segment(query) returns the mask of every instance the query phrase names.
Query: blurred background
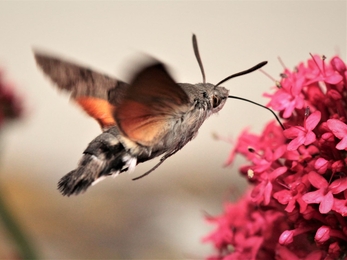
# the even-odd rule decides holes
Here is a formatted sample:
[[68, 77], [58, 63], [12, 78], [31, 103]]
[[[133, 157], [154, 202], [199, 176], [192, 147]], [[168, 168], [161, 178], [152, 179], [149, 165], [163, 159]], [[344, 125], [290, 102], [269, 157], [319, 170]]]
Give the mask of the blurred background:
[[[104, 180], [80, 196], [64, 197], [56, 190], [57, 181], [65, 174], [75, 168], [87, 144], [101, 132], [98, 124], [70, 102], [68, 96], [58, 91], [36, 66], [31, 48], [44, 49], [126, 81], [143, 55], [150, 55], [164, 62], [177, 82], [197, 83], [203, 80], [193, 52], [191, 40], [192, 33], [196, 33], [208, 83], [216, 83], [230, 74], [246, 69], [264, 60], [270, 61], [264, 70], [277, 79], [283, 69], [278, 61], [279, 56], [290, 70], [301, 61], [306, 61], [311, 53], [324, 54], [329, 59], [337, 53], [346, 61], [346, 1], [340, 1], [146, 1], [0, 1], [0, 68], [6, 80], [12, 84], [23, 100], [24, 112], [21, 120], [2, 127], [0, 133], [0, 191], [6, 203], [42, 258], [111, 258], [115, 259], [204, 258], [213, 251], [210, 245], [201, 243], [201, 239], [213, 229], [204, 219], [205, 213], [216, 215], [222, 212], [224, 201], [234, 199], [246, 190], [246, 182], [239, 176], [238, 169], [243, 161], [238, 157], [232, 167], [222, 167], [232, 147], [230, 143], [214, 140], [213, 133], [235, 140], [244, 127], [258, 133], [272, 117], [269, 112], [241, 101], [229, 100], [219, 114], [208, 119], [201, 128], [198, 137], [147, 177], [135, 182], [131, 180], [152, 167], [158, 160], [138, 166], [135, 172]], [[234, 79], [224, 84], [232, 94], [266, 104], [267, 100], [261, 94], [272, 91], [273, 82], [259, 71], [248, 75]], [[0, 258], [16, 257], [15, 245], [2, 224], [0, 224]]]

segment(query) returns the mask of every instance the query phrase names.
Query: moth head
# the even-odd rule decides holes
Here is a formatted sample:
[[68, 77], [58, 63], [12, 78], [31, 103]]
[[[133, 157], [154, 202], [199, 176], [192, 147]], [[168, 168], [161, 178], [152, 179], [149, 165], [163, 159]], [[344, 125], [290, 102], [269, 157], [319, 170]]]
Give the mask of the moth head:
[[203, 83], [197, 84], [202, 90], [206, 86], [211, 91], [205, 91], [203, 94], [205, 99], [209, 100], [211, 112], [215, 113], [222, 109], [227, 99], [227, 98], [231, 98], [240, 100], [248, 102], [261, 107], [267, 110], [272, 113], [283, 130], [285, 129], [277, 115], [269, 108], [256, 102], [250, 100], [245, 98], [234, 96], [228, 95], [229, 91], [220, 85], [232, 78], [247, 74], [259, 69], [268, 63], [266, 61], [260, 62], [260, 63], [248, 69], [231, 75], [222, 80], [215, 85], [209, 83], [205, 83], [206, 81], [205, 75], [198, 48], [196, 36], [193, 33], [193, 49], [201, 71], [203, 80]]
[[185, 83], [181, 85], [190, 96], [190, 101], [195, 104], [200, 108], [206, 109], [213, 113], [216, 113], [222, 109], [225, 104], [229, 94], [229, 90], [225, 88], [220, 86], [216, 87], [212, 83], [207, 83], [187, 84]]
[[225, 78], [215, 85], [209, 84], [211, 83], [206, 83], [206, 79], [204, 70], [203, 66], [199, 52], [198, 47], [196, 36], [194, 34], [192, 39], [194, 52], [200, 68], [203, 80], [203, 83], [197, 84], [200, 89], [204, 89], [203, 95], [205, 100], [208, 99], [210, 104], [210, 108], [214, 114], [215, 113], [222, 109], [228, 97], [229, 91], [220, 85], [225, 82], [232, 78], [247, 74], [252, 72], [264, 66], [267, 62], [265, 61], [258, 64], [249, 69], [233, 74]]
[[228, 97], [229, 91], [223, 87], [218, 87], [220, 86], [215, 87], [214, 85], [213, 89], [212, 94], [210, 98], [211, 108], [213, 113], [215, 113], [221, 110], [223, 107]]

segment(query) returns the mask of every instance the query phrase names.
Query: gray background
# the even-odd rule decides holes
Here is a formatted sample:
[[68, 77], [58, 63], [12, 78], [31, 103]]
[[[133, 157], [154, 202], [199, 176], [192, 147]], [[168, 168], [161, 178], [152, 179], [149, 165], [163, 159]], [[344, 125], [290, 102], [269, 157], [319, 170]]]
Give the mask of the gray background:
[[[49, 50], [124, 80], [130, 78], [129, 74], [143, 55], [151, 55], [167, 64], [177, 82], [201, 82], [201, 74], [193, 53], [191, 42], [192, 32], [197, 35], [208, 82], [216, 83], [228, 75], [250, 67], [263, 60], [270, 61], [264, 70], [276, 78], [283, 69], [276, 58], [280, 56], [289, 69], [309, 58], [309, 53], [324, 54], [329, 58], [338, 53], [346, 59], [346, 1], [210, 1], [152, 2], [146, 1], [112, 2], [76, 1], [72, 2], [54, 1], [0, 2], [0, 66], [9, 81], [13, 82], [25, 101], [25, 119], [1, 131], [1, 188], [13, 209], [43, 256], [50, 258], [202, 258], [212, 251], [210, 245], [201, 245], [201, 238], [212, 228], [203, 219], [204, 212], [220, 214], [224, 200], [233, 198], [245, 190], [245, 181], [240, 178], [236, 168], [243, 162], [239, 157], [233, 167], [224, 168], [223, 163], [232, 147], [229, 143], [213, 140], [212, 132], [228, 138], [235, 138], [246, 126], [258, 133], [272, 117], [267, 111], [240, 101], [229, 100], [219, 115], [209, 118], [202, 127], [198, 137], [146, 178], [136, 182], [130, 180], [153, 166], [156, 161], [139, 166], [133, 173], [105, 180], [81, 196], [68, 198], [62, 197], [56, 190], [57, 179], [75, 167], [87, 143], [100, 133], [99, 125], [68, 100], [68, 96], [58, 92], [36, 67], [32, 52], [33, 47]], [[268, 101], [261, 96], [275, 84], [258, 71], [225, 83], [231, 94], [241, 96], [264, 104]], [[12, 251], [10, 241], [1, 239], [0, 252]]]

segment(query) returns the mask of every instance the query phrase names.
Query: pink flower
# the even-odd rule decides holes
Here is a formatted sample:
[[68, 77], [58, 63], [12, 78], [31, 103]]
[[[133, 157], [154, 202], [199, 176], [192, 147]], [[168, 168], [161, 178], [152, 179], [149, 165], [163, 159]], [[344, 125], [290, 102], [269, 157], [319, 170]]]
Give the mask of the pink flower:
[[304, 127], [298, 126], [294, 126], [288, 129], [284, 130], [284, 136], [290, 139], [294, 139], [288, 144], [288, 150], [297, 150], [300, 145], [308, 145], [312, 143], [316, 140], [316, 136], [312, 130], [316, 127], [319, 122], [321, 118], [321, 113], [318, 111], [316, 111], [310, 115], [305, 121], [304, 123]]
[[[302, 62], [292, 71], [285, 69], [274, 93], [265, 95], [271, 98], [269, 106], [278, 111], [286, 130], [282, 130], [277, 123], [270, 122], [260, 134], [253, 134], [248, 130], [242, 133], [233, 152], [231, 158], [240, 153], [247, 159], [246, 163], [240, 167], [240, 171], [248, 180], [252, 189], [244, 198], [234, 204], [229, 203], [223, 215], [213, 221], [217, 227], [207, 241], [214, 243], [217, 250], [214, 260], [247, 259], [265, 260], [270, 259], [282, 260], [292, 259], [319, 260], [345, 259], [347, 239], [347, 121], [347, 66], [337, 55], [327, 63], [324, 56], [313, 55], [306, 63]], [[315, 111], [307, 117], [307, 110]]]
[[322, 81], [331, 84], [335, 84], [339, 83], [342, 79], [341, 75], [340, 75], [331, 67], [324, 63], [325, 59], [318, 56], [319, 55], [314, 55], [312, 60], [309, 60], [308, 62], [311, 69], [312, 76], [312, 80], [308, 81], [307, 83], [308, 85], [314, 82]]
[[307, 175], [310, 182], [317, 190], [304, 194], [302, 198], [305, 202], [309, 204], [314, 203], [320, 204], [319, 210], [322, 214], [326, 214], [333, 208], [334, 198], [333, 194], [337, 194], [347, 189], [347, 178], [338, 179], [333, 182], [329, 185], [325, 178], [315, 172], [311, 172]]
[[[284, 154], [286, 150], [286, 146], [282, 145], [273, 151], [269, 148], [265, 148], [264, 154], [260, 158], [258, 157], [254, 157], [252, 161], [253, 161], [254, 165], [251, 169], [256, 173], [261, 173], [271, 169], [272, 165], [277, 162], [278, 159]], [[279, 163], [278, 166], [282, 166]]]
[[271, 97], [272, 101], [267, 106], [271, 107], [276, 110], [280, 111], [284, 111], [283, 116], [285, 118], [289, 118], [292, 114], [294, 110], [295, 109], [299, 109], [303, 107], [304, 107], [304, 100], [302, 96], [289, 93], [282, 89], [279, 89], [275, 94], [271, 95], [264, 95], [267, 97]]
[[278, 202], [284, 205], [287, 205], [285, 209], [284, 210], [288, 212], [293, 212], [293, 210], [297, 208], [297, 205], [299, 205], [300, 213], [304, 212], [305, 211], [307, 207], [307, 203], [302, 199], [302, 195], [306, 192], [307, 186], [307, 177], [305, 174], [303, 177], [297, 178], [294, 182], [286, 184], [288, 185], [288, 189], [282, 189], [274, 193], [273, 196]]
[[335, 119], [329, 119], [327, 122], [327, 124], [329, 128], [335, 136], [341, 140], [336, 146], [337, 149], [342, 150], [346, 149], [347, 147], [347, 125], [339, 120]]
[[257, 203], [262, 203], [267, 206], [270, 202], [272, 192], [273, 188], [273, 180], [274, 180], [279, 176], [283, 174], [287, 171], [287, 167], [283, 166], [283, 167], [278, 168], [270, 173], [265, 174], [263, 175], [263, 179], [255, 186], [251, 194], [253, 201]]

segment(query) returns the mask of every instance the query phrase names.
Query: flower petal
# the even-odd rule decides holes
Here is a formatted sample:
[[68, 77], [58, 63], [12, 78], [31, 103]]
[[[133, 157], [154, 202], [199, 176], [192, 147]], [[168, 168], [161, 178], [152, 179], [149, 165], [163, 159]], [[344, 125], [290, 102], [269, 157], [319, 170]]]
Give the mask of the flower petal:
[[305, 132], [305, 128], [300, 126], [294, 126], [284, 130], [283, 133], [286, 138], [291, 139], [295, 138], [296, 137], [301, 134], [304, 134]]
[[279, 167], [272, 171], [269, 175], [270, 180], [274, 180], [275, 179], [279, 176], [285, 173], [286, 171], [287, 173], [288, 168], [285, 166], [281, 166], [283, 167]]
[[334, 85], [342, 81], [343, 77], [342, 79], [342, 76], [337, 73], [335, 73], [330, 75], [326, 77], [325, 77], [324, 81], [330, 84], [334, 84]]
[[318, 111], [313, 112], [310, 116], [309, 115], [305, 122], [305, 128], [310, 131], [314, 129], [317, 125], [319, 122], [321, 118], [321, 112], [317, 110]]
[[342, 179], [338, 179], [334, 181], [329, 185], [329, 189], [331, 190], [333, 194], [337, 194], [341, 192], [346, 190], [347, 188], [347, 178], [340, 178]]
[[336, 148], [339, 150], [343, 150], [347, 148], [347, 136], [346, 136], [344, 137], [343, 137], [341, 141], [336, 145]]
[[306, 135], [306, 136], [305, 140], [304, 145], [308, 145], [312, 143], [316, 140], [316, 135], [311, 131], [312, 132], [308, 132]]
[[347, 125], [341, 121], [336, 119], [330, 119], [326, 121], [328, 122], [327, 123], [328, 127], [333, 133], [337, 138], [341, 139], [347, 135]]
[[333, 210], [339, 213], [344, 217], [347, 216], [347, 211], [346, 200], [344, 199], [345, 200], [334, 199]]
[[309, 254], [305, 257], [305, 260], [313, 260], [322, 259], [322, 256], [323, 252], [319, 250], [315, 250], [317, 251], [314, 251]]
[[315, 190], [317, 191], [309, 192], [307, 193], [302, 196], [303, 201], [304, 201], [309, 204], [316, 204], [321, 202], [323, 198], [323, 191], [321, 190]]
[[332, 208], [334, 202], [334, 198], [332, 193], [330, 190], [324, 197], [320, 204], [319, 209], [320, 213], [325, 214], [329, 212]]
[[311, 171], [308, 175], [308, 179], [312, 185], [318, 189], [326, 188], [328, 187], [328, 183], [326, 179], [317, 173], [313, 171]]
[[305, 137], [303, 136], [298, 136], [298, 137], [294, 139], [288, 144], [287, 149], [290, 151], [297, 150], [299, 146], [303, 144], [305, 141]]
[[293, 197], [290, 191], [289, 191], [285, 189], [281, 190], [273, 194], [273, 196], [277, 201], [278, 199], [278, 202], [285, 205], [290, 201], [294, 198]]

